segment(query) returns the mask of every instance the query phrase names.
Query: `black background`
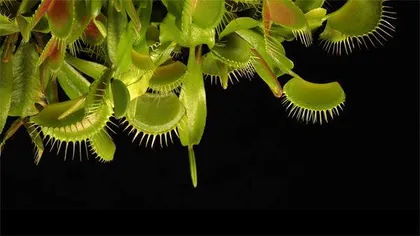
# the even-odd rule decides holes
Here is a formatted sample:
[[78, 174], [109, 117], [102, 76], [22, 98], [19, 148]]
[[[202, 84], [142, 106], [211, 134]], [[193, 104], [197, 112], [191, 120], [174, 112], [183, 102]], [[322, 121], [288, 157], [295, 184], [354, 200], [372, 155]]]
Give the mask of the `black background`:
[[[195, 147], [198, 169], [198, 187], [194, 189], [190, 181], [187, 150], [177, 142], [164, 150], [157, 146], [153, 150], [130, 143], [133, 138], [120, 130], [113, 137], [117, 146], [115, 160], [109, 164], [101, 164], [92, 159], [62, 161], [65, 153], [45, 152], [39, 166], [33, 163], [32, 143], [23, 128], [9, 140], [1, 158], [1, 171], [2, 229], [5, 233], [119, 233], [243, 233], [335, 233], [418, 234], [418, 86], [418, 33], [419, 9], [417, 1], [394, 1], [389, 3], [398, 13], [398, 20], [393, 22], [398, 30], [383, 47], [357, 50], [350, 56], [330, 56], [316, 44], [307, 49], [297, 42], [285, 44], [288, 57], [295, 62], [295, 71], [309, 81], [340, 81], [347, 96], [345, 111], [331, 123], [322, 125], [307, 125], [287, 117], [284, 107], [259, 78], [249, 81], [245, 79], [225, 90], [216, 86], [206, 85], [208, 110], [207, 125], [201, 144]], [[283, 84], [289, 78], [280, 78]]]

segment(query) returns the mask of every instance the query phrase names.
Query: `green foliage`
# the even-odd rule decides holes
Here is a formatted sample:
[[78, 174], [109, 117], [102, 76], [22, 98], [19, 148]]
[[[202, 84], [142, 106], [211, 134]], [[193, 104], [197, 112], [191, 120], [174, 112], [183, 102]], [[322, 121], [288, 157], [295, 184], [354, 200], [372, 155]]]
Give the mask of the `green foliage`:
[[[147, 147], [153, 148], [156, 141], [166, 145], [176, 137], [188, 152], [192, 182], [194, 187], [198, 184], [195, 146], [199, 145], [205, 132], [207, 113], [205, 82], [208, 77], [226, 90], [234, 79], [239, 81], [244, 78], [260, 78], [275, 97], [281, 99], [292, 117], [303, 121], [322, 124], [337, 116], [345, 103], [346, 96], [339, 82], [317, 83], [306, 81], [294, 71], [294, 62], [286, 56], [287, 43], [296, 39], [308, 48], [317, 40], [314, 34], [320, 29], [319, 42], [323, 43], [326, 53], [341, 54], [354, 52], [355, 45], [383, 44], [395, 29], [389, 20], [395, 19], [395, 13], [385, 4], [386, 0], [348, 0], [339, 10], [331, 11], [324, 7], [325, 0], [98, 0], [17, 0], [13, 1], [0, 1], [0, 131], [1, 135], [0, 150], [4, 148], [6, 142], [21, 126], [27, 130], [36, 150], [34, 163], [39, 164], [45, 148], [64, 150], [82, 158], [82, 148], [104, 163], [112, 161], [117, 150], [109, 132], [113, 132], [108, 123], [126, 130]], [[278, 81], [281, 76], [292, 76], [284, 86]], [[4, 127], [8, 118], [15, 120], [10, 127]], [[59, 90], [64, 91], [64, 98], [57, 95]], [[111, 119], [117, 119], [121, 121], [117, 126]]]

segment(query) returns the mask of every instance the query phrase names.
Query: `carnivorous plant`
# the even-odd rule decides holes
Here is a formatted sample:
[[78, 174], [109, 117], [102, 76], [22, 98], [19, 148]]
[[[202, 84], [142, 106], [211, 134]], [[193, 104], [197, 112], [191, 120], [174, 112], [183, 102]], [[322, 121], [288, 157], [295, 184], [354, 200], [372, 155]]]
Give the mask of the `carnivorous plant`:
[[[46, 148], [64, 153], [64, 157], [86, 156], [93, 155], [102, 162], [112, 162], [117, 148], [109, 134], [119, 127], [141, 145], [148, 147], [170, 145], [176, 137], [188, 151], [193, 187], [197, 186], [197, 173], [194, 150], [194, 146], [199, 145], [205, 130], [207, 113], [205, 82], [215, 83], [225, 89], [244, 78], [258, 78], [265, 82], [268, 90], [283, 103], [291, 117], [307, 122], [322, 124], [337, 116], [344, 105], [345, 93], [338, 82], [316, 83], [303, 79], [294, 69], [294, 62], [288, 58], [284, 45], [295, 40], [301, 43], [302, 47], [309, 47], [317, 40], [326, 52], [337, 56], [354, 52], [357, 46], [371, 47], [384, 44], [395, 29], [390, 20], [397, 18], [386, 0], [347, 0], [338, 10], [330, 11], [325, 0], [0, 0], [0, 130], [2, 134], [0, 148], [4, 148], [6, 142], [22, 126], [26, 129], [36, 150], [34, 160], [38, 164]], [[280, 76], [292, 76], [283, 86], [279, 81]], [[6, 129], [6, 119], [13, 119], [13, 123]], [[65, 97], [59, 95], [59, 91], [64, 91]]]

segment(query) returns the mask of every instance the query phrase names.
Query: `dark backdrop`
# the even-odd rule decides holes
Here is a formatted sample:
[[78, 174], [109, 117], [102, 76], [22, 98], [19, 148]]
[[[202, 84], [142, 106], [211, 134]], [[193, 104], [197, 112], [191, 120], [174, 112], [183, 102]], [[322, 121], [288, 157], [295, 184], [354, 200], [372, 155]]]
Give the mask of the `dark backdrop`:
[[[115, 160], [109, 164], [101, 164], [94, 160], [63, 160], [63, 151], [58, 157], [54, 152], [44, 154], [39, 166], [34, 166], [31, 142], [23, 128], [9, 141], [1, 158], [1, 195], [3, 214], [3, 230], [16, 230], [21, 233], [50, 232], [99, 232], [103, 233], [144, 232], [215, 232], [262, 233], [266, 232], [329, 233], [418, 233], [418, 102], [418, 4], [415, 0], [390, 2], [398, 13], [397, 32], [383, 47], [358, 50], [350, 56], [330, 56], [315, 44], [309, 48], [295, 42], [285, 44], [288, 56], [295, 62], [295, 71], [309, 81], [340, 81], [347, 95], [346, 108], [334, 122], [322, 125], [308, 125], [289, 118], [281, 104], [258, 77], [250, 81], [245, 79], [224, 91], [221, 87], [207, 85], [208, 118], [204, 136], [199, 146], [195, 147], [198, 169], [198, 187], [194, 190], [190, 181], [187, 152], [178, 142], [162, 150], [158, 146], [153, 150], [132, 144], [130, 137], [119, 129], [114, 137], [117, 147]], [[283, 84], [289, 78], [280, 78]], [[186, 211], [199, 208], [203, 211]], [[83, 224], [83, 230], [75, 228]]]

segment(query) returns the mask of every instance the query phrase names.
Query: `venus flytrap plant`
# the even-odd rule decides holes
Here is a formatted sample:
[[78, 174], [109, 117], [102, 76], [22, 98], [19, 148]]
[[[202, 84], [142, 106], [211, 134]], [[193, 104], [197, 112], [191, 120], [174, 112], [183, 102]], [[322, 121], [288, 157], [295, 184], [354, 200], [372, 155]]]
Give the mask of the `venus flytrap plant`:
[[[339, 10], [331, 11], [324, 8], [325, 0], [79, 0], [0, 0], [0, 130], [1, 134], [0, 151], [5, 147], [7, 141], [21, 126], [26, 129], [33, 143], [35, 151], [35, 164], [39, 163], [46, 149], [60, 151], [64, 150], [64, 159], [69, 154], [73, 158], [94, 155], [102, 162], [112, 162], [117, 148], [112, 139], [114, 129], [120, 128], [135, 141], [146, 147], [154, 148], [159, 144], [161, 148], [168, 145], [177, 137], [188, 152], [192, 183], [195, 188], [198, 182], [195, 149], [200, 143], [206, 127], [207, 112], [205, 82], [209, 80], [225, 89], [244, 78], [261, 78], [275, 97], [279, 98], [289, 112], [289, 116], [302, 121], [322, 124], [338, 116], [345, 103], [345, 94], [339, 82], [316, 83], [305, 80], [294, 70], [294, 62], [287, 57], [287, 43], [296, 40], [307, 47], [314, 46], [316, 32], [320, 29], [319, 41], [326, 53], [340, 55], [353, 53], [356, 44], [365, 46], [383, 44], [395, 29], [391, 21], [396, 18], [386, 0], [348, 0]], [[293, 77], [283, 85], [279, 82], [279, 78], [286, 75]], [[9, 127], [5, 127], [7, 118], [14, 120]], [[64, 99], [58, 96], [58, 89], [64, 91]], [[116, 125], [112, 119], [120, 120]]]

